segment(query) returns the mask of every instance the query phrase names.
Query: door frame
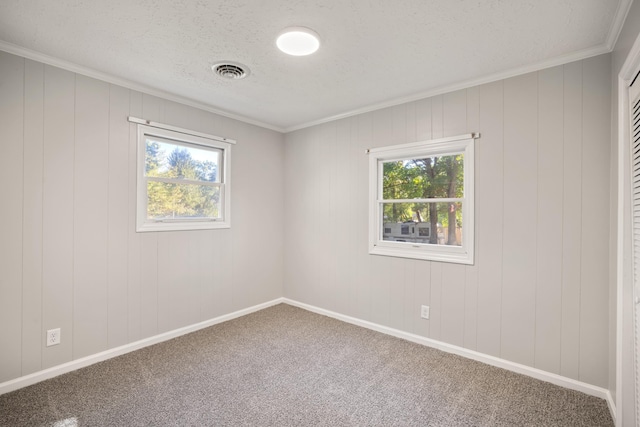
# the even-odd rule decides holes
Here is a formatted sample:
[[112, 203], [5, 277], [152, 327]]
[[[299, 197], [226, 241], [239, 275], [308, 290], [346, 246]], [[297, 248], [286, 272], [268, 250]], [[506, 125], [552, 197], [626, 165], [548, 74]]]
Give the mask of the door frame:
[[[640, 68], [640, 34], [636, 39], [617, 77], [617, 105], [618, 109], [617, 120], [618, 139], [617, 144], [617, 209], [616, 252], [616, 397], [615, 401], [616, 411], [616, 426], [622, 423], [624, 401], [622, 397], [624, 336], [623, 331], [625, 316], [624, 291], [626, 286], [634, 287], [633, 274], [632, 244], [631, 239], [625, 241], [628, 231], [632, 230], [631, 217], [632, 219], [631, 193], [630, 146], [631, 142], [629, 116], [630, 112], [629, 99], [629, 85]], [[631, 325], [633, 331], [633, 312], [635, 308], [635, 302], [632, 302]], [[631, 409], [635, 412], [636, 408]], [[640, 84], [639, 80], [636, 84]]]

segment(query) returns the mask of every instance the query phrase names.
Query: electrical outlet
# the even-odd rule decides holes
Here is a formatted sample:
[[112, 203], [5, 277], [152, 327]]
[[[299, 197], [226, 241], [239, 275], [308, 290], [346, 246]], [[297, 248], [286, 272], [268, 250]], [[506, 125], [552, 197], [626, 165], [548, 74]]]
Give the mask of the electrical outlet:
[[422, 305], [421, 308], [421, 317], [424, 319], [429, 319], [430, 309], [430, 307], [428, 306]]
[[61, 332], [60, 328], [55, 328], [57, 329], [52, 329], [47, 331], [47, 336], [46, 345], [47, 347], [60, 344], [61, 340]]

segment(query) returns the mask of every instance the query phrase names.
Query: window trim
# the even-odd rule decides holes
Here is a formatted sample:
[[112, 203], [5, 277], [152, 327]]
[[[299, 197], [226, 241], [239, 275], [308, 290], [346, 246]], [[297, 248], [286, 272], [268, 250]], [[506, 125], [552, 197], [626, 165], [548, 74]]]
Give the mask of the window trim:
[[[228, 139], [167, 125], [135, 118], [129, 116], [129, 121], [137, 124], [136, 159], [136, 232], [169, 231], [203, 230], [227, 228], [231, 228], [230, 215], [230, 201], [231, 187], [230, 176], [231, 146], [235, 141]], [[179, 144], [195, 145], [220, 150], [222, 159], [219, 166], [221, 170], [219, 178], [220, 182], [214, 186], [220, 186], [221, 218], [215, 219], [208, 218], [147, 220], [147, 179], [145, 175], [146, 145], [146, 136], [152, 136], [172, 140]]]
[[[474, 204], [474, 168], [475, 158], [474, 153], [475, 139], [481, 136], [477, 133], [376, 148], [367, 150], [369, 157], [369, 253], [373, 255], [390, 256], [426, 260], [448, 262], [472, 265], [474, 261], [475, 229]], [[462, 198], [463, 228], [463, 236], [462, 246], [418, 244], [409, 242], [398, 242], [383, 240], [382, 208], [383, 204], [382, 193], [382, 162], [426, 156], [455, 154], [464, 152], [464, 194]], [[412, 199], [411, 202], [424, 200], [446, 202], [452, 199]]]

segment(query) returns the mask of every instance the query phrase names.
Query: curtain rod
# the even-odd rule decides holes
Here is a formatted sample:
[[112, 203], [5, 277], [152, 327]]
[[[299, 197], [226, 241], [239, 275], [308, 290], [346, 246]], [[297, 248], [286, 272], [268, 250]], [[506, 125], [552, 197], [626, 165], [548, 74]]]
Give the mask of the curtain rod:
[[132, 116], [128, 116], [128, 121], [132, 123], [140, 124], [152, 127], [179, 132], [185, 134], [191, 135], [232, 144], [236, 144], [236, 140], [221, 137], [213, 135], [169, 125], [156, 122], [148, 120], [137, 118]]
[[427, 143], [442, 143], [451, 141], [455, 141], [467, 139], [476, 139], [480, 138], [480, 133], [472, 133], [449, 137], [413, 142], [406, 144], [395, 145], [386, 147], [376, 148], [369, 148], [365, 150], [366, 155], [372, 153], [370, 152], [387, 151], [393, 148], [393, 150], [405, 148], [411, 148], [412, 146], [421, 145]]

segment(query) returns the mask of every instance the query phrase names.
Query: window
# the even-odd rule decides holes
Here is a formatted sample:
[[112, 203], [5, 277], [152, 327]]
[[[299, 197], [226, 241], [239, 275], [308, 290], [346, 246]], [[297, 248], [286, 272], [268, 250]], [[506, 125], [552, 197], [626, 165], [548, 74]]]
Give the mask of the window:
[[133, 118], [128, 119], [138, 124], [137, 159], [137, 232], [225, 228], [230, 227], [230, 194], [229, 171], [231, 141], [225, 139]]
[[461, 136], [372, 149], [368, 150], [370, 157], [370, 222], [369, 253], [373, 254], [468, 264], [473, 264], [474, 229], [474, 142], [479, 134]]

